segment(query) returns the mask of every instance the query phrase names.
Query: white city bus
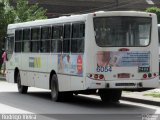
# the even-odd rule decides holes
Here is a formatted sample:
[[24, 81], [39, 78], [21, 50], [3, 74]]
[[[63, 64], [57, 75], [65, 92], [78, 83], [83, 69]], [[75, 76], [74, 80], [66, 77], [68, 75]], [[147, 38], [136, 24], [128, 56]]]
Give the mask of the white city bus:
[[116, 102], [120, 99], [122, 90], [132, 90], [139, 91], [154, 88], [158, 86], [158, 80], [159, 76], [158, 71], [158, 39], [157, 18], [155, 14], [142, 12], [130, 11], [111, 11], [109, 12], [98, 12], [80, 15], [72, 15], [70, 16], [44, 20], [40, 20], [29, 22], [14, 24], [10, 24], [8, 27], [8, 36], [7, 49], [8, 53], [7, 72], [6, 78], [8, 82], [17, 83], [18, 89], [20, 93], [27, 93], [28, 87], [37, 87], [51, 90], [52, 101], [60, 101], [70, 97], [74, 94], [87, 93], [89, 94], [98, 93], [104, 102]]

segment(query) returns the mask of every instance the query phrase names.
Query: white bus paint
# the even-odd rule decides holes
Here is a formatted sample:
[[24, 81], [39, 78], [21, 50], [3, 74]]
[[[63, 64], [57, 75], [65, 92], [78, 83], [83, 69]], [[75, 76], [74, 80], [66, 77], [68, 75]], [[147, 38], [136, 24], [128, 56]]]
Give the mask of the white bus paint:
[[[16, 67], [20, 71], [21, 83], [22, 85], [42, 88], [46, 89], [50, 89], [50, 83], [51, 71], [55, 71], [58, 81], [59, 92], [70, 91], [74, 92], [77, 91], [98, 90], [96, 89], [105, 90], [119, 89], [117, 90], [129, 89], [140, 90], [154, 88], [158, 87], [158, 38], [157, 19], [155, 14], [142, 12], [130, 11], [113, 11], [108, 12], [98, 12], [81, 15], [75, 15], [44, 20], [40, 20], [29, 22], [8, 25], [8, 39], [10, 40], [7, 44], [11, 52], [13, 48], [13, 54], [8, 54], [9, 58], [7, 65], [7, 73], [6, 77], [8, 82], [15, 83], [15, 71]], [[16, 30], [23, 31], [27, 29], [31, 29], [38, 28], [41, 34], [43, 27], [54, 27], [50, 30], [53, 31], [56, 26], [62, 26], [63, 33], [68, 24], [71, 29], [70, 38], [65, 38], [64, 36], [60, 37], [62, 48], [61, 52], [55, 53], [51, 52], [41, 53], [41, 49], [43, 38], [37, 39], [40, 43], [39, 51], [35, 52], [32, 50], [28, 52], [24, 52], [22, 50], [15, 52], [16, 48], [18, 50], [18, 45], [22, 45], [21, 49], [29, 49], [23, 46], [23, 39], [17, 42], [15, 36]], [[84, 36], [77, 32], [75, 36], [80, 34], [81, 38], [72, 38], [76, 31], [72, 30], [77, 23], [79, 25], [79, 29], [81, 32], [84, 26]], [[77, 40], [79, 39], [84, 40], [84, 43], [77, 43], [76, 48], [73, 44], [73, 51], [76, 49], [80, 52], [72, 52], [72, 40]], [[69, 53], [64, 52], [67, 48], [65, 42], [69, 39]], [[109, 61], [101, 59], [99, 57], [103, 54], [106, 60], [108, 55]], [[53, 49], [51, 45], [53, 38], [48, 39], [52, 50]], [[15, 45], [11, 47], [10, 41]], [[34, 40], [32, 40], [31, 44], [34, 44]], [[103, 36], [103, 31], [106, 37]], [[14, 47], [17, 43], [17, 48]], [[102, 63], [105, 62], [105, 65]], [[63, 68], [59, 68], [63, 66]]]

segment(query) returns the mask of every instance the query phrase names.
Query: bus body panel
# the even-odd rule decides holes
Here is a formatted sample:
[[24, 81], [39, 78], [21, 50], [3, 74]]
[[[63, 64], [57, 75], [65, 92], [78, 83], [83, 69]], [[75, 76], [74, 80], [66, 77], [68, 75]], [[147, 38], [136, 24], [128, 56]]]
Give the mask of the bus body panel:
[[[72, 73], [63, 72], [59, 71], [59, 63], [61, 58], [66, 56], [61, 56], [61, 53], [17, 53], [13, 52], [11, 59], [7, 63], [7, 68], [8, 68], [6, 77], [8, 82], [14, 83], [14, 77], [15, 68], [19, 68], [22, 81], [22, 85], [30, 86], [48, 89], [50, 88], [50, 79], [51, 71], [55, 71], [57, 75], [58, 79], [59, 91], [76, 91], [92, 89], [110, 89], [108, 88], [115, 89], [129, 89], [134, 88], [132, 89], [147, 88], [154, 88], [158, 86], [158, 65], [155, 63], [158, 63], [158, 32], [156, 28], [157, 24], [156, 15], [152, 14], [140, 12], [104, 12], [100, 13], [92, 13], [84, 15], [73, 16], [69, 17], [63, 17], [54, 19], [46, 20], [42, 20], [33, 22], [29, 22], [9, 25], [8, 30], [8, 35], [12, 30], [12, 33], [16, 29], [22, 28], [42, 26], [48, 26], [64, 24], [66, 23], [83, 22], [85, 23], [84, 53], [80, 54], [71, 54], [69, 53], [71, 61], [78, 60], [80, 56], [81, 63], [69, 63], [74, 65], [71, 67], [78, 67], [75, 69], [80, 69], [81, 73], [73, 73], [76, 72], [72, 70]], [[104, 17], [108, 17], [117, 16], [144, 17], [148, 17], [152, 18], [151, 41], [150, 46], [140, 47], [101, 47], [97, 45], [95, 38], [96, 35], [94, 29], [94, 23], [93, 19], [96, 17]], [[122, 48], [129, 49], [129, 52], [138, 52], [142, 53], [149, 52], [150, 58], [149, 62], [150, 66], [150, 72], [152, 75], [156, 74], [156, 76], [144, 80], [142, 76], [146, 73], [148, 75], [149, 72], [141, 73], [138, 72], [137, 66], [127, 67], [112, 67], [112, 70], [106, 73], [102, 72], [97, 72], [97, 53], [100, 51], [110, 52], [112, 53], [117, 52], [117, 54], [121, 54], [122, 50], [120, 53], [119, 49], [124, 49]], [[129, 78], [117, 78], [118, 74], [120, 74], [127, 73], [131, 75]], [[97, 80], [93, 78], [95, 74], [104, 75], [104, 80]], [[67, 60], [67, 56], [65, 59]]]
[[[143, 17], [151, 17], [152, 19], [151, 39], [151, 43], [148, 45], [150, 46], [142, 47], [101, 47], [97, 46], [96, 41], [95, 43], [95, 38], [94, 34], [89, 34], [91, 33], [95, 33], [94, 31], [93, 20], [94, 19], [90, 18], [90, 21], [88, 21], [88, 25], [86, 28], [86, 30], [88, 26], [88, 35], [86, 38], [87, 39], [86, 42], [87, 45], [86, 56], [88, 56], [86, 60], [86, 72], [86, 80], [88, 84], [88, 87], [86, 84], [86, 88], [88, 88], [91, 84], [96, 85], [91, 89], [96, 88], [98, 88], [98, 86], [102, 88], [107, 88], [105, 87], [107, 83], [133, 83], [131, 82], [136, 81], [135, 84], [142, 83], [144, 88], [148, 88], [146, 87], [153, 88], [158, 87], [158, 77], [159, 79], [158, 72], [158, 67], [156, 63], [158, 62], [158, 43], [157, 45], [158, 36], [156, 26], [157, 22], [156, 17], [154, 14], [149, 15], [135, 14], [126, 14], [126, 15], [117, 13], [115, 16], [117, 16], [117, 14], [120, 16]], [[150, 63], [150, 70], [149, 72], [138, 72], [138, 68], [137, 66], [133, 67], [112, 67], [112, 68], [111, 72], [106, 72], [108, 73], [102, 72], [97, 72], [97, 52], [101, 51], [105, 51], [113, 53], [122, 53], [126, 51], [119, 51], [119, 49], [124, 49], [122, 48], [129, 49], [129, 52], [133, 53], [136, 52], [142, 53], [149, 52], [150, 58], [149, 65]], [[134, 86], [128, 86], [124, 84], [120, 84], [123, 86], [116, 86], [110, 85], [109, 89], [110, 88], [131, 88]], [[96, 80], [93, 78], [95, 74], [103, 74], [104, 76], [104, 80]], [[143, 75], [146, 73], [148, 75], [150, 72], [152, 75], [151, 80], [143, 80]], [[128, 74], [131, 76], [128, 78], [117, 78], [118, 74], [122, 74], [120, 73]], [[106, 17], [114, 16], [113, 14], [109, 15], [110, 14], [103, 13], [107, 15], [100, 14], [102, 15], [93, 15], [89, 17], [99, 17], [105, 16]], [[89, 75], [92, 75], [92, 78], [89, 78]], [[153, 76], [155, 72], [156, 76]], [[133, 88], [138, 88], [138, 86], [137, 86]], [[92, 44], [89, 42], [92, 41]], [[152, 84], [152, 85], [149, 84], [153, 83]], [[152, 59], [155, 58], [154, 60]]]
[[146, 81], [138, 80], [118, 80], [114, 81], [116, 80], [108, 81], [98, 81], [87, 78], [86, 79], [87, 83], [86, 84], [86, 88], [89, 89], [125, 89], [123, 90], [130, 89], [135, 89], [133, 90], [145, 88], [148, 89], [152, 89], [156, 87], [157, 87], [158, 83], [159, 85], [159, 80], [158, 82], [157, 78], [154, 78], [150, 80], [144, 80]]
[[7, 70], [7, 73], [6, 78], [7, 82], [14, 83], [15, 83], [14, 80], [14, 70]]

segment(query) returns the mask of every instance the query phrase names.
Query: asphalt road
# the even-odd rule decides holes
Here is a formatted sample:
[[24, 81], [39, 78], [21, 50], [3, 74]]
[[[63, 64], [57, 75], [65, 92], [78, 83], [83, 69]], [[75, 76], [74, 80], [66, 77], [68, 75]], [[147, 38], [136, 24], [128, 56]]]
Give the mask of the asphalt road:
[[[8, 114], [21, 115], [18, 117], [23, 118], [22, 114], [31, 114], [35, 115], [36, 114], [36, 120], [52, 120], [50, 119], [57, 120], [150, 120], [148, 118], [152, 118], [152, 120], [160, 120], [160, 116], [156, 115], [160, 113], [160, 107], [131, 102], [125, 101], [120, 100], [120, 103], [114, 104], [103, 104], [98, 96], [86, 96], [82, 95], [74, 96], [73, 99], [67, 102], [52, 102], [50, 98], [50, 91], [41, 89], [29, 88], [29, 90], [28, 94], [20, 94], [17, 92], [17, 88], [16, 84], [8, 83], [4, 81], [0, 81], [0, 115], [1, 113], [0, 119], [5, 119]], [[31, 116], [33, 117], [32, 120], [35, 116]], [[148, 119], [144, 119], [142, 118], [146, 118]]]

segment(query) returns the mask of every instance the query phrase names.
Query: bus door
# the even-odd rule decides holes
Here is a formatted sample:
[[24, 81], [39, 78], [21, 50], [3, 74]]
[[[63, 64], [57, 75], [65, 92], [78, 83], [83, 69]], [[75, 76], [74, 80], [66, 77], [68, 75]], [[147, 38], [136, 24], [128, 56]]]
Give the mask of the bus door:
[[14, 77], [14, 75], [10, 73], [14, 73], [10, 71], [13, 70], [14, 70], [14, 65], [12, 61], [12, 59], [15, 59], [11, 56], [13, 55], [14, 45], [14, 35], [8, 35], [8, 37], [6, 37], [5, 45], [5, 49], [7, 53], [7, 57], [6, 68], [10, 68], [10, 70], [6, 71], [9, 73], [7, 74], [6, 75], [6, 79], [8, 82], [12, 82], [13, 84], [14, 81], [13, 75]]

